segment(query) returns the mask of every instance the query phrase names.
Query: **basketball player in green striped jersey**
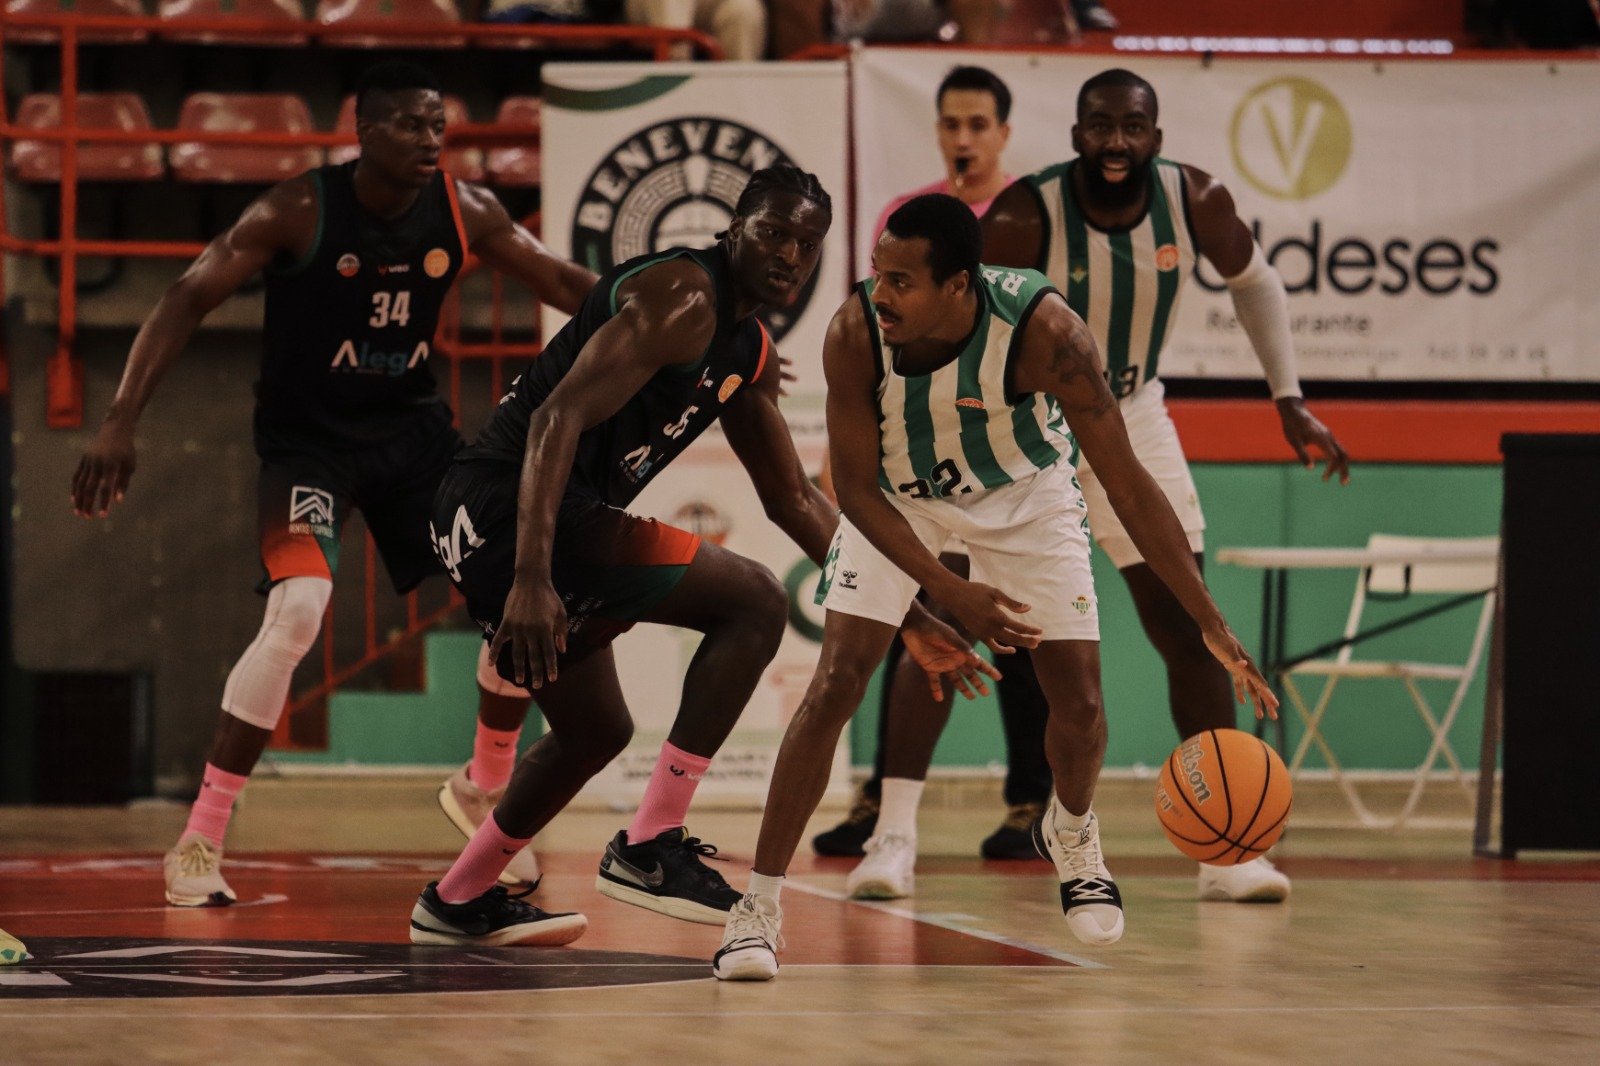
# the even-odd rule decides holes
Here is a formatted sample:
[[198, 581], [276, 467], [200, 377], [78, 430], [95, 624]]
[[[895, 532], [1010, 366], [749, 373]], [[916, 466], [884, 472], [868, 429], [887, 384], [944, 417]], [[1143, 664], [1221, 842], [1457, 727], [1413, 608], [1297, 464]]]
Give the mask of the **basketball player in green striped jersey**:
[[[914, 198], [892, 214], [873, 254], [874, 273], [834, 315], [824, 345], [830, 451], [841, 514], [817, 593], [826, 613], [819, 665], [779, 749], [747, 893], [732, 909], [712, 971], [723, 980], [765, 980], [776, 976], [784, 873], [826, 786], [835, 745], [920, 587], [955, 617], [965, 632], [1001, 653], [1028, 646], [1049, 707], [1045, 743], [1055, 791], [1034, 836], [1056, 866], [1062, 907], [1071, 932], [1086, 944], [1105, 945], [1119, 941], [1125, 927], [1120, 894], [1102, 855], [1092, 799], [1107, 739], [1099, 675], [1098, 622], [1089, 557], [1087, 512], [1072, 468], [1078, 442], [1099, 471], [1109, 500], [1159, 580], [1167, 583], [1242, 697], [1252, 698], [1260, 715], [1275, 707], [1276, 699], [1207, 592], [1184, 530], [1163, 491], [1137, 460], [1089, 330], [1042, 273], [980, 266], [981, 229], [969, 209], [956, 198], [934, 193]], [[953, 535], [969, 546], [972, 581], [941, 566], [936, 555]]]
[[[983, 219], [986, 263], [1035, 268], [1045, 273], [1093, 334], [1139, 461], [1152, 473], [1177, 513], [1197, 563], [1202, 563], [1204, 521], [1190, 471], [1165, 406], [1158, 372], [1184, 282], [1203, 255], [1225, 280], [1238, 317], [1263, 367], [1288, 445], [1307, 468], [1325, 460], [1324, 478], [1348, 482], [1348, 457], [1333, 433], [1306, 408], [1297, 379], [1285, 286], [1238, 215], [1229, 190], [1198, 168], [1162, 158], [1157, 95], [1149, 83], [1128, 70], [1112, 69], [1090, 78], [1080, 89], [1071, 141], [1078, 157], [1027, 176], [1001, 194]], [[1143, 625], [1167, 668], [1171, 713], [1181, 737], [1235, 725], [1228, 675], [1208, 652], [1199, 629], [1135, 543], [1109, 503], [1106, 484], [1096, 463], [1084, 462], [1077, 467], [1094, 538], [1125, 578]], [[1290, 891], [1288, 879], [1265, 858], [1231, 867], [1200, 866], [1199, 894], [1203, 900], [1281, 901]]]

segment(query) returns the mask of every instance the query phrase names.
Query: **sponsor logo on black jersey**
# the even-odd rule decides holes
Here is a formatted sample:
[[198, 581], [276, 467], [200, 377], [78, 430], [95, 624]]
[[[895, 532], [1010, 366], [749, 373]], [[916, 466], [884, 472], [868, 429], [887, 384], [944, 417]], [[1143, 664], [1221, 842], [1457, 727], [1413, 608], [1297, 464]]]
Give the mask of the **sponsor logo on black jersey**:
[[427, 341], [419, 341], [411, 350], [384, 351], [377, 348], [369, 341], [364, 339], [358, 342], [347, 339], [340, 344], [330, 364], [330, 369], [334, 371], [393, 376], [399, 376], [427, 361], [431, 351]]
[[[598, 274], [636, 256], [676, 247], [710, 247], [731, 218], [738, 197], [753, 171], [794, 160], [764, 132], [724, 119], [690, 115], [646, 126], [611, 150], [585, 182], [572, 227], [573, 256]], [[761, 315], [774, 339], [781, 339], [802, 315], [814, 291], [819, 272], [814, 274], [791, 307], [766, 311]]]

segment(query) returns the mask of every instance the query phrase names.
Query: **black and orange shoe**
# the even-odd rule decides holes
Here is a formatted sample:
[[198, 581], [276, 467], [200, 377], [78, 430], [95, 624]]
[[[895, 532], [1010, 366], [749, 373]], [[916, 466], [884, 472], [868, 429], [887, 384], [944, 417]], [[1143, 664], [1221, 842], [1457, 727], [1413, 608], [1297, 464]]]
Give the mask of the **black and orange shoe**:
[[832, 857], [861, 857], [865, 855], [865, 843], [875, 833], [879, 810], [879, 800], [868, 796], [863, 788], [858, 790], [850, 811], [842, 822], [830, 829], [813, 837], [812, 842], [813, 849], [818, 855]]

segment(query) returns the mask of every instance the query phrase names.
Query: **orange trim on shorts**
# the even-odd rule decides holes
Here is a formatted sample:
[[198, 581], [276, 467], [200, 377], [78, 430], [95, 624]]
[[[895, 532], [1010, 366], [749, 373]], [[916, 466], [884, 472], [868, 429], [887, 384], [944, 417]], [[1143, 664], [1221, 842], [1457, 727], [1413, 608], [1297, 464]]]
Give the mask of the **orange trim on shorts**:
[[756, 370], [751, 382], [752, 385], [759, 380], [766, 364], [771, 346], [771, 339], [765, 327], [758, 319], [757, 323], [762, 339], [762, 345]]
[[466, 229], [460, 210], [457, 189], [457, 180], [452, 176], [446, 173], [446, 189], [448, 202], [460, 244], [460, 251], [463, 263], [469, 252], [469, 246]]
[[693, 562], [703, 539], [698, 535], [653, 519], [646, 519], [633, 526], [631, 531], [628, 563], [636, 565], [687, 565]]
[[314, 535], [290, 532], [284, 529], [275, 531], [263, 538], [261, 549], [262, 561], [271, 582], [275, 583], [293, 577], [317, 577], [332, 580], [332, 573], [323, 549]]

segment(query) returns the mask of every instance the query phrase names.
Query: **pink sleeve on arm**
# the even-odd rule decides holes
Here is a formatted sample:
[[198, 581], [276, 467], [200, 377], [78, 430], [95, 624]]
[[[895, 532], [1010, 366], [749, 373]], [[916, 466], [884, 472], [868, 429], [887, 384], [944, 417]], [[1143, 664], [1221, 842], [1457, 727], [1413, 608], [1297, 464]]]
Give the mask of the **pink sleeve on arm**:
[[950, 193], [946, 180], [941, 179], [930, 184], [905, 193], [891, 200], [880, 215], [874, 227], [872, 240], [874, 244], [882, 234], [890, 215], [901, 206], [917, 196], [932, 193]]

